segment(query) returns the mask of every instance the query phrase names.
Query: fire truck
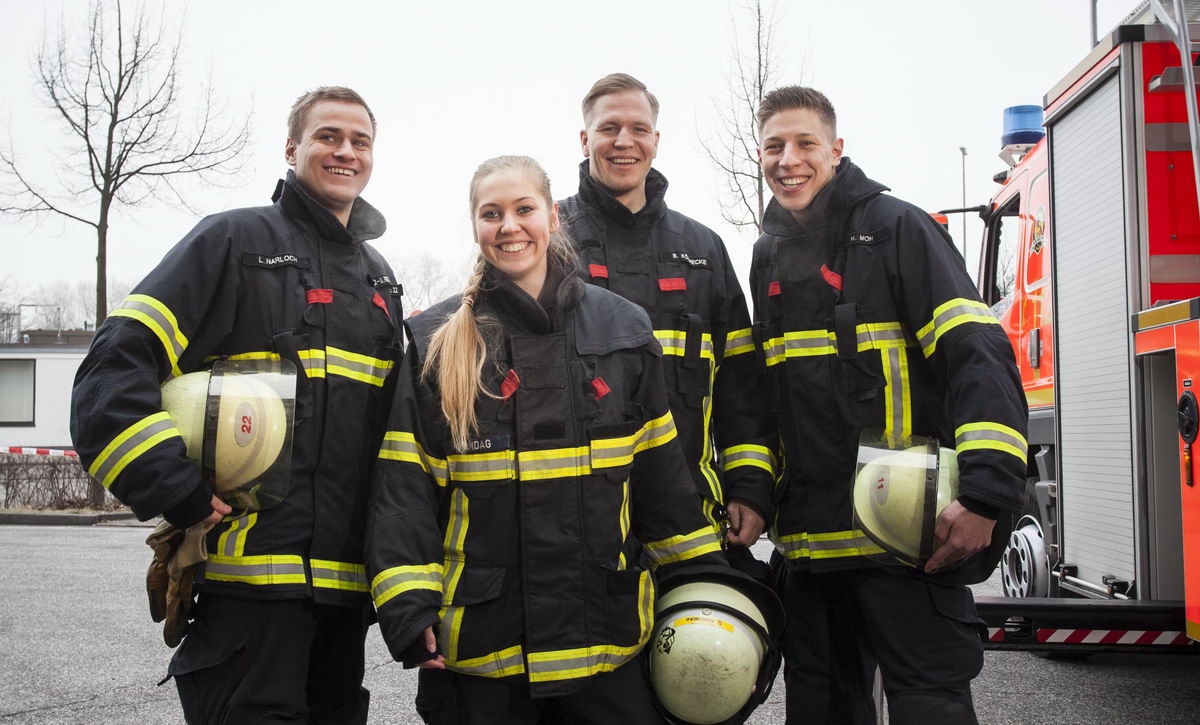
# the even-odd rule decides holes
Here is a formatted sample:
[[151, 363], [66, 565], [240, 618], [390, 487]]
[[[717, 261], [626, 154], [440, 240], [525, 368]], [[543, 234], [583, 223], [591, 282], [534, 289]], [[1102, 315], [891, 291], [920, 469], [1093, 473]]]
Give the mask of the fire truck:
[[1186, 22], [1197, 11], [1178, 0], [1169, 9], [1151, 0], [1095, 45], [1091, 53], [1045, 95], [1042, 106], [1008, 108], [1002, 155], [1009, 167], [994, 178], [1002, 186], [989, 204], [975, 209], [985, 221], [979, 276], [980, 292], [1007, 331], [1015, 351], [1029, 406], [1029, 471], [1025, 513], [1011, 535], [999, 569], [1005, 597], [978, 597], [978, 608], [988, 627], [990, 648], [1084, 654], [1097, 651], [1200, 653], [1200, 445], [1196, 445], [1200, 388], [1200, 134], [1195, 101], [1200, 25]]

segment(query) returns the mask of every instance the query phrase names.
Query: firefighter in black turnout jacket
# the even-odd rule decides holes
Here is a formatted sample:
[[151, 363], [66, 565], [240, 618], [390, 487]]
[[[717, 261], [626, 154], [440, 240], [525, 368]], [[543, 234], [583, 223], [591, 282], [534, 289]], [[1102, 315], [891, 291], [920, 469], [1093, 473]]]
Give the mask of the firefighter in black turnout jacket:
[[560, 210], [580, 253], [582, 274], [588, 281], [631, 300], [646, 310], [663, 349], [668, 397], [686, 459], [709, 521], [720, 531], [727, 510], [732, 544], [752, 545], [764, 529], [775, 465], [763, 406], [746, 303], [722, 240], [709, 228], [665, 206], [666, 177], [650, 167], [657, 152], [659, 133], [655, 128], [659, 102], [638, 79], [617, 72], [598, 80], [584, 97], [581, 139], [585, 160], [580, 166], [579, 194], [560, 202]]
[[[384, 217], [359, 197], [371, 174], [375, 120], [360, 96], [348, 88], [320, 88], [301, 97], [291, 111], [286, 159], [294, 169], [278, 187], [273, 206], [234, 210], [208, 217], [177, 244], [102, 326], [75, 380], [72, 424], [75, 444], [90, 473], [143, 520], [160, 515], [182, 529], [206, 521], [216, 525], [207, 536], [207, 560], [195, 575], [199, 598], [189, 632], [171, 663], [187, 723], [299, 720], [314, 723], [366, 723], [369, 694], [362, 686], [364, 638], [371, 614], [362, 538], [371, 468], [383, 431], [394, 366], [399, 359], [400, 290], [386, 261], [365, 242], [384, 233]], [[214, 359], [255, 360], [290, 360], [297, 373], [296, 417], [287, 495], [278, 505], [258, 511], [233, 510], [216, 497], [186, 453], [179, 429], [159, 401], [162, 382], [207, 367]]]
[[545, 174], [530, 158], [509, 156], [481, 164], [471, 184], [471, 206], [480, 254], [467, 290], [406, 322], [412, 345], [400, 372], [392, 413], [377, 467], [368, 523], [368, 568], [383, 636], [396, 660], [439, 672], [421, 679], [421, 700], [435, 704], [422, 715], [431, 723], [532, 723], [541, 722], [651, 723], [660, 721], [637, 656], [652, 633], [655, 581], [629, 553], [628, 540], [636, 536], [652, 568], [677, 566], [680, 562], [721, 563], [720, 545], [694, 497], [662, 383], [662, 355], [645, 314], [626, 300], [578, 280], [568, 241], [557, 235], [558, 217]]
[[[1026, 467], [1026, 408], [1010, 342], [979, 298], [948, 235], [920, 209], [894, 198], [842, 155], [833, 108], [822, 94], [806, 87], [784, 87], [766, 95], [759, 110], [762, 169], [773, 194], [754, 253], [751, 281], [758, 341], [779, 403], [778, 426], [786, 463], [779, 480], [772, 528], [780, 593], [789, 614], [784, 644], [788, 723], [874, 723], [870, 678], [878, 661], [893, 724], [975, 723], [969, 683], [983, 665], [972, 593], [939, 571], [988, 546], [996, 518], [1020, 511]], [[898, 440], [919, 434], [958, 450], [959, 494], [936, 521], [935, 550], [923, 569], [877, 565], [882, 550], [855, 528], [850, 497], [861, 433], [872, 428]]]

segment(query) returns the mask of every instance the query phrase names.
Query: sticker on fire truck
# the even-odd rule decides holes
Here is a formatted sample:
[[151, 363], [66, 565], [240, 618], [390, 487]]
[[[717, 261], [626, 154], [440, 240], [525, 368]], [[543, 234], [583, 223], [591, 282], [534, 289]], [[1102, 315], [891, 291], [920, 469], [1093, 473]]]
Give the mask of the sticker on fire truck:
[[1044, 244], [1046, 211], [1044, 206], [1040, 206], [1035, 214], [1032, 230], [1032, 238], [1031, 253], [1038, 254], [1042, 251]]
[[671, 623], [673, 627], [678, 628], [685, 625], [694, 624], [701, 624], [718, 627], [727, 630], [729, 633], [734, 631], [733, 625], [717, 618], [697, 616], [692, 616], [680, 617]]

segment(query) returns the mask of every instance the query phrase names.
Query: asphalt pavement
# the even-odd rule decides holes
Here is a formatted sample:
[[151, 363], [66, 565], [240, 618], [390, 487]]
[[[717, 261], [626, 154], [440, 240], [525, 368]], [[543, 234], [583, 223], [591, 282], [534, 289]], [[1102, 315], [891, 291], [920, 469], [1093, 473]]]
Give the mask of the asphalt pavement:
[[[0, 526], [0, 725], [56, 723], [153, 725], [182, 722], [173, 684], [157, 687], [172, 652], [162, 644], [159, 626], [150, 621], [142, 582], [150, 551], [143, 543], [149, 529], [127, 521], [88, 526]], [[1050, 661], [1021, 652], [988, 652], [983, 673], [975, 682], [976, 705], [981, 724], [1135, 722], [1144, 725], [1200, 722], [1200, 657], [1099, 655], [1076, 661]], [[372, 691], [371, 723], [419, 724], [411, 707], [417, 677], [391, 660], [375, 628], [368, 635], [366, 686]], [[766, 704], [749, 721], [755, 725], [783, 723], [783, 686], [779, 681]], [[980, 584], [981, 593], [999, 594], [997, 583]]]

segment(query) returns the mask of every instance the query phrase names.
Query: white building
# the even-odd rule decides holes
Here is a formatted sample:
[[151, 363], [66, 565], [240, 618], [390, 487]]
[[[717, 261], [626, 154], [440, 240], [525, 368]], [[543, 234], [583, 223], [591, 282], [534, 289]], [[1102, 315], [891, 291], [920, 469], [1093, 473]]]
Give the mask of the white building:
[[73, 447], [69, 427], [71, 390], [76, 372], [88, 349], [93, 331], [24, 331], [21, 338], [29, 342], [0, 345], [0, 449], [12, 446], [66, 449]]

